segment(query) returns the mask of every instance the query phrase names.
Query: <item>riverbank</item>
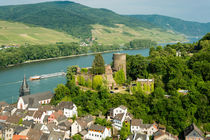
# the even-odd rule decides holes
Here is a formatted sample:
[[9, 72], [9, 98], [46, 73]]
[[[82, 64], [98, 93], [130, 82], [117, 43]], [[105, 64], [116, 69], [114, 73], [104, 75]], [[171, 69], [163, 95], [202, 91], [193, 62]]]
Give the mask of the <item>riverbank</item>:
[[[67, 56], [63, 56], [51, 58], [41, 59], [33, 60], [29, 60], [19, 64], [15, 64], [9, 65], [6, 67], [5, 68], [14, 67], [20, 65], [28, 64], [32, 63], [36, 63], [46, 61], [56, 60], [60, 59], [64, 59], [83, 56], [93, 55], [101, 53], [103, 53], [101, 54], [108, 53], [121, 51], [132, 50], [140, 50], [138, 49], [127, 49], [125, 50], [112, 50], [100, 52], [96, 52], [83, 54], [73, 55]], [[140, 48], [143, 49], [147, 49], [145, 48]], [[4, 69], [4, 68], [0, 68], [0, 69]]]
[[49, 61], [54, 60], [63, 59], [75, 57], [85, 56], [99, 54], [100, 53], [104, 54], [102, 53], [108, 53], [113, 52], [122, 51], [124, 50], [109, 50], [111, 51], [96, 52], [92, 53], [80, 54], [77, 55], [63, 56], [51, 58], [41, 59], [33, 60], [29, 60], [19, 64], [15, 64], [9, 65], [6, 67], [4, 68], [14, 67], [20, 65], [28, 64], [33, 63], [41, 62], [45, 61]]

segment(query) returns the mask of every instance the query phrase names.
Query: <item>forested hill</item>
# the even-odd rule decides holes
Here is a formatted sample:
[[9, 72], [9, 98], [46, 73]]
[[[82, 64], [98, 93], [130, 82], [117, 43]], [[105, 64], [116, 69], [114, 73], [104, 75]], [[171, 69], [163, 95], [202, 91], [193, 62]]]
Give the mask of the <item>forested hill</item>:
[[152, 25], [143, 21], [131, 17], [123, 16], [119, 15], [109, 10], [105, 9], [98, 9], [92, 8], [72, 2], [66, 1], [55, 2], [49, 2], [34, 4], [23, 5], [7, 6], [0, 6], [0, 20], [5, 20], [10, 21], [21, 22], [26, 24], [30, 24], [44, 27], [66, 32], [78, 38], [87, 38], [91, 37], [91, 33], [92, 25], [97, 24], [104, 25], [110, 27], [115, 27], [115, 24], [123, 24], [130, 27], [137, 27], [151, 28]]
[[210, 31], [210, 22], [208, 23], [201, 23], [197, 22], [185, 21], [177, 18], [167, 17], [169, 16], [153, 15], [132, 15], [129, 17], [132, 17], [140, 20], [141, 21], [149, 22], [150, 23], [162, 28], [169, 29], [182, 33], [189, 36], [202, 36]]

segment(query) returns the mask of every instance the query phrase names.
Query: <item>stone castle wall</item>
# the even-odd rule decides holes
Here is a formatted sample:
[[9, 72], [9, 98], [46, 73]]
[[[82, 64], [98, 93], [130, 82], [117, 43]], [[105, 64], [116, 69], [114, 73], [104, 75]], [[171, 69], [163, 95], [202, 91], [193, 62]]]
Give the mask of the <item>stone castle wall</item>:
[[126, 76], [126, 54], [120, 53], [116, 53], [114, 54], [113, 55], [113, 69], [114, 71], [118, 71], [122, 69], [123, 69], [123, 70], [125, 74], [125, 78]]

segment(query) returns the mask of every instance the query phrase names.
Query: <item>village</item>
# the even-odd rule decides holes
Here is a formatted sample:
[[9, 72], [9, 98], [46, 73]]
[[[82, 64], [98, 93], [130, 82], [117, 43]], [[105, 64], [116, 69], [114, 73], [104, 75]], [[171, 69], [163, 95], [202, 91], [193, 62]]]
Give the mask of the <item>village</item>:
[[[54, 95], [52, 92], [46, 92], [42, 93], [30, 94], [30, 89], [25, 76], [19, 91], [19, 97], [17, 103], [13, 104], [8, 104], [4, 102], [0, 102], [0, 137], [4, 140], [68, 140], [73, 139], [73, 140], [81, 138], [86, 140], [121, 139], [119, 132], [123, 127], [129, 127], [131, 135], [126, 138], [128, 140], [148, 140], [152, 139], [157, 140], [179, 140], [178, 136], [175, 136], [166, 131], [166, 127], [155, 122], [150, 124], [145, 124], [142, 119], [137, 119], [131, 114], [126, 106], [122, 105], [110, 109], [108, 114], [95, 116], [90, 115], [82, 116], [78, 116], [78, 110], [76, 105], [71, 101], [62, 101], [55, 106], [50, 104], [51, 101]], [[113, 55], [113, 69], [110, 64], [105, 66], [105, 72], [102, 76], [106, 81], [107, 87], [112, 94], [125, 91], [129, 94], [132, 94], [132, 88], [139, 85], [146, 94], [150, 94], [154, 89], [154, 79], [141, 79], [139, 78], [128, 86], [131, 89], [127, 91], [127, 87], [123, 88], [124, 85], [119, 86], [113, 77], [113, 73], [123, 70], [126, 79], [126, 54], [120, 54], [118, 53]], [[187, 127], [183, 133], [183, 139], [190, 140], [204, 140], [204, 133], [193, 123], [188, 127]], [[81, 76], [87, 81], [94, 78], [93, 76], [88, 68], [81, 68], [77, 67], [76, 76], [76, 83], [79, 87]], [[96, 118], [106, 119], [106, 121], [111, 123], [111, 127], [108, 127], [96, 124]], [[91, 88], [80, 86], [86, 90]]]

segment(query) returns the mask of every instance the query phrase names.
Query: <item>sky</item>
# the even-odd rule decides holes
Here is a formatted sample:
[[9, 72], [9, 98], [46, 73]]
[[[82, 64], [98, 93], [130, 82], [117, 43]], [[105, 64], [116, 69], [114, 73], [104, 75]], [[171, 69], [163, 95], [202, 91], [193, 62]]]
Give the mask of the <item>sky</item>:
[[[205, 22], [210, 22], [210, 0], [70, 0], [84, 5], [86, 5], [95, 8], [106, 8], [112, 10], [117, 13], [120, 14], [126, 14], [124, 15], [133, 14], [156, 14], [169, 16], [183, 19], [184, 20], [192, 21]], [[53, 0], [0, 0], [0, 5], [11, 5], [22, 4], [35, 3], [47, 1], [55, 1]], [[56, 0], [59, 1], [64, 1], [62, 0]]]

